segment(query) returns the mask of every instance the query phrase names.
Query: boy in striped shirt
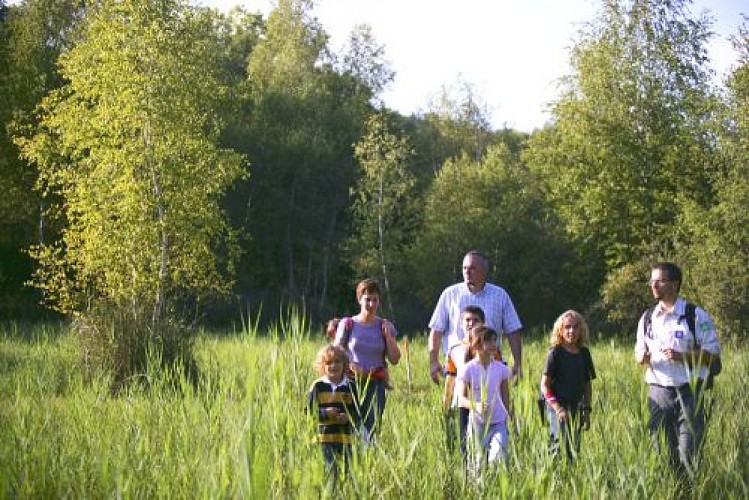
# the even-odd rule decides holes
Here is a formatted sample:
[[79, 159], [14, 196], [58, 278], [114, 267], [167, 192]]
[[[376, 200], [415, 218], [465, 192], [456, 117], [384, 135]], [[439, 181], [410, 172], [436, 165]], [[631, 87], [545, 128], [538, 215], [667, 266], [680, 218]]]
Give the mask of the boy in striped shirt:
[[361, 419], [357, 403], [356, 386], [348, 379], [347, 374], [349, 361], [346, 352], [340, 347], [327, 345], [318, 352], [315, 363], [315, 367], [320, 377], [313, 382], [308, 394], [308, 408], [311, 414], [317, 414], [318, 430], [317, 440], [321, 445], [327, 470], [336, 479], [338, 472], [338, 462], [342, 458], [346, 467], [350, 456], [353, 431]]

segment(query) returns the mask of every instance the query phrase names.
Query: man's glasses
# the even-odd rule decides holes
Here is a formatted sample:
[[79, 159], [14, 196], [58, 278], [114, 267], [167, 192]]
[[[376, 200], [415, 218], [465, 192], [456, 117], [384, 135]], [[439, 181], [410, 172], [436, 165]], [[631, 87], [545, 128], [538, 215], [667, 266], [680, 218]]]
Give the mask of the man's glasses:
[[650, 287], [651, 286], [655, 286], [656, 285], [660, 286], [671, 281], [670, 279], [651, 279], [649, 282]]

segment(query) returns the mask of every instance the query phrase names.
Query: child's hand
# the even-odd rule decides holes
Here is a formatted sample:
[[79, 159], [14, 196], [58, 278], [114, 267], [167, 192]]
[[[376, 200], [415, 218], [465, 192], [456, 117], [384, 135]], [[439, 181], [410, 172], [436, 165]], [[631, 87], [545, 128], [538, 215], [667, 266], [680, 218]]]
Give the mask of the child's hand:
[[585, 430], [589, 430], [590, 428], [590, 411], [586, 409], [583, 409], [581, 413], [581, 418], [584, 431]]
[[561, 406], [556, 410], [556, 416], [560, 423], [565, 423], [568, 419], [568, 414], [565, 408]]
[[337, 423], [345, 423], [348, 421], [348, 417], [344, 411], [343, 413], [340, 409], [334, 408], [329, 408], [327, 411], [328, 418]]

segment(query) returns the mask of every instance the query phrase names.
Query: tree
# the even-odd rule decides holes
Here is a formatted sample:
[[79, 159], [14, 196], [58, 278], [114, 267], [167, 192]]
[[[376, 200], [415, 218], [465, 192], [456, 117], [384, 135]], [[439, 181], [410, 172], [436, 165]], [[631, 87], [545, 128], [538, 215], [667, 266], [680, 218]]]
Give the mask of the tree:
[[39, 189], [50, 202], [50, 215], [63, 223], [60, 239], [37, 246], [32, 253], [40, 264], [34, 283], [47, 291], [54, 307], [82, 318], [96, 318], [97, 311], [111, 307], [145, 329], [156, 347], [160, 347], [164, 326], [182, 300], [197, 300], [227, 291], [236, 251], [233, 235], [218, 208], [221, 195], [244, 171], [240, 155], [215, 147], [222, 126], [216, 111], [226, 93], [211, 62], [217, 49], [211, 17], [179, 0], [100, 1], [89, 13], [78, 44], [60, 58], [61, 71], [68, 84], [46, 97], [40, 107], [40, 124], [16, 140], [26, 158], [38, 166], [40, 173]]
[[643, 253], [652, 253], [654, 249], [674, 249], [669, 229], [678, 216], [681, 196], [707, 204], [712, 196], [713, 135], [707, 127], [714, 112], [714, 99], [710, 91], [706, 46], [710, 33], [707, 19], [692, 19], [687, 14], [685, 1], [641, 0], [623, 2], [610, 0], [605, 2], [601, 17], [583, 33], [572, 54], [573, 73], [566, 81], [567, 90], [553, 106], [555, 125], [552, 132], [531, 141], [528, 160], [549, 179], [550, 193], [566, 221], [568, 231], [580, 244], [589, 244], [604, 257], [609, 270], [638, 260]]
[[326, 60], [327, 36], [315, 20], [309, 17], [309, 2], [297, 0], [282, 0], [269, 16], [265, 36], [251, 53], [248, 65], [248, 101], [246, 117], [245, 149], [253, 160], [253, 182], [242, 192], [246, 197], [242, 226], [255, 240], [242, 266], [242, 289], [255, 300], [286, 300], [300, 303], [312, 313], [325, 314], [328, 290], [340, 267], [335, 265], [341, 254], [339, 244], [345, 237], [347, 205], [355, 171], [351, 145], [360, 138], [364, 118], [371, 109], [368, 101], [373, 93], [350, 76], [337, 74]]
[[728, 105], [720, 127], [716, 127], [720, 132], [721, 157], [726, 165], [725, 173], [716, 181], [716, 203], [705, 208], [694, 202], [687, 205], [678, 222], [681, 235], [677, 247], [677, 255], [682, 256], [688, 270], [685, 290], [711, 313], [722, 336], [737, 339], [745, 336], [749, 325], [749, 214], [747, 210], [749, 203], [749, 105], [749, 27], [745, 21], [734, 40], [734, 44], [740, 54], [739, 63], [727, 82], [728, 96]]
[[[423, 118], [427, 123], [431, 123], [439, 132], [441, 140], [438, 146], [444, 149], [435, 155], [439, 158], [456, 158], [464, 154], [476, 161], [482, 158], [491, 142], [490, 113], [486, 104], [478, 93], [473, 85], [460, 78], [453, 85], [443, 86], [441, 92], [430, 104], [430, 108]], [[438, 162], [437, 167], [442, 163]]]
[[337, 71], [341, 74], [350, 75], [361, 83], [356, 86], [358, 92], [370, 93], [375, 104], [380, 104], [381, 94], [393, 80], [394, 73], [385, 57], [385, 48], [375, 40], [370, 25], [356, 25], [348, 39], [346, 48], [336, 64]]
[[393, 297], [391, 285], [392, 276], [398, 272], [393, 269], [406, 270], [404, 263], [407, 249], [411, 242], [411, 236], [415, 228], [415, 201], [411, 196], [415, 180], [408, 168], [412, 152], [407, 139], [395, 133], [386, 113], [375, 113], [367, 122], [365, 135], [355, 147], [355, 156], [361, 169], [361, 175], [355, 189], [352, 224], [354, 234], [349, 241], [349, 253], [353, 269], [361, 276], [379, 277], [383, 284], [390, 317], [394, 318]]
[[484, 159], [474, 161], [466, 155], [446, 162], [440, 170], [424, 200], [424, 223], [416, 234], [411, 256], [415, 266], [414, 285], [425, 304], [432, 304], [443, 288], [459, 278], [461, 257], [470, 249], [483, 250], [493, 263], [492, 278], [508, 289], [526, 326], [539, 325], [553, 320], [558, 311], [573, 305], [576, 298], [565, 268], [573, 259], [553, 214], [545, 208], [538, 180], [522, 163], [516, 161], [504, 145], [490, 146]]
[[0, 180], [4, 193], [0, 201], [0, 311], [3, 316], [40, 315], [35, 305], [39, 299], [31, 290], [24, 287], [24, 283], [31, 278], [32, 263], [25, 250], [30, 245], [44, 240], [46, 235], [54, 231], [41, 214], [41, 200], [38, 193], [32, 189], [37, 178], [36, 169], [22, 158], [12, 139], [13, 130], [23, 125], [35, 123], [34, 110], [46, 93], [63, 84], [56, 65], [59, 54], [70, 47], [73, 34], [84, 12], [83, 1], [39, 0], [28, 0], [19, 5], [7, 6], [0, 4], [0, 66], [3, 70], [0, 74]]

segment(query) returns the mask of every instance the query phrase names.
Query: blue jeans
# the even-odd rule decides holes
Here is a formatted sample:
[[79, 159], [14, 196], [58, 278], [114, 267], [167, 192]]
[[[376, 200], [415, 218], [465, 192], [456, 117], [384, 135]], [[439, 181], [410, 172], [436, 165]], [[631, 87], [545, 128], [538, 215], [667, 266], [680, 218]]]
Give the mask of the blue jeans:
[[478, 425], [474, 422], [470, 422], [468, 440], [474, 452], [474, 459], [473, 468], [477, 470], [481, 468], [487, 463], [502, 462], [506, 462], [508, 458], [507, 450], [509, 443], [509, 434], [507, 423], [503, 422], [486, 425]]
[[546, 404], [547, 414], [550, 426], [550, 452], [553, 457], [559, 455], [560, 439], [568, 460], [572, 461], [579, 454], [581, 446], [582, 430], [582, 419], [577, 405], [569, 406], [565, 406], [568, 416], [567, 422], [560, 422], [555, 412], [547, 402]]
[[386, 400], [385, 383], [381, 380], [365, 376], [356, 378], [359, 397], [359, 406], [361, 414], [361, 431], [364, 444], [370, 444], [373, 440], [375, 434], [379, 429], [384, 411]]

